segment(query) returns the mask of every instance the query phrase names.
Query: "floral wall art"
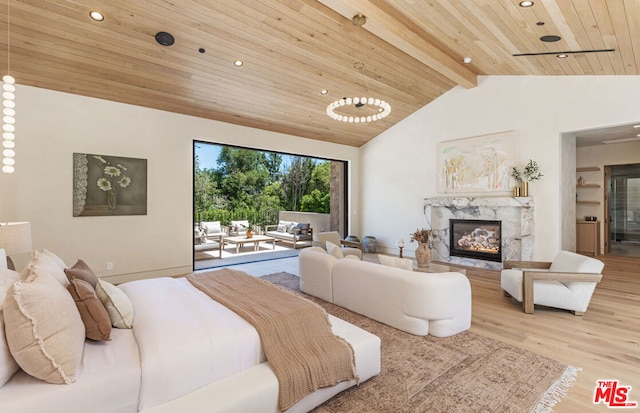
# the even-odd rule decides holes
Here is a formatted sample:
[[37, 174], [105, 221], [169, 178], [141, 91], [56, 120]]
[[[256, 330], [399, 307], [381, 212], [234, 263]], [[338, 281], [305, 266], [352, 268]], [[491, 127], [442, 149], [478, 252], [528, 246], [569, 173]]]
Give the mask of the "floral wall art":
[[511, 171], [516, 155], [516, 137], [515, 130], [487, 135], [438, 143], [438, 189], [439, 193], [509, 192], [511, 187]]
[[73, 153], [73, 216], [102, 216], [125, 215], [147, 215], [147, 159], [142, 159], [102, 155], [79, 153]]

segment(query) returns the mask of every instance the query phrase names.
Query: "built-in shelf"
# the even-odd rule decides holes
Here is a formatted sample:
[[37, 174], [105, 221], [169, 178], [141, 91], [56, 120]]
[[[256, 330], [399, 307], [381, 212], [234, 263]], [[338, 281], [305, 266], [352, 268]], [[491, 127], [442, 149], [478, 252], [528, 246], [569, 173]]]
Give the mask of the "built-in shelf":
[[600, 167], [578, 167], [577, 169], [576, 167], [576, 172], [589, 172], [600, 171]]
[[602, 186], [598, 184], [584, 184], [582, 185], [576, 185], [577, 188], [599, 188]]
[[600, 203], [600, 201], [576, 201], [577, 204], [599, 205]]

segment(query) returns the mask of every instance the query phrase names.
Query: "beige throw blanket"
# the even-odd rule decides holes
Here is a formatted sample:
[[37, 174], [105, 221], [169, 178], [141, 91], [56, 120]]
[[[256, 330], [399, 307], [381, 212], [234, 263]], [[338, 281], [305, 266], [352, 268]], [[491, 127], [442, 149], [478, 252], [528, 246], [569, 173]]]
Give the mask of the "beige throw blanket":
[[216, 301], [231, 309], [253, 325], [259, 333], [265, 354], [279, 382], [279, 408], [283, 412], [308, 394], [320, 388], [331, 386], [343, 381], [357, 378], [353, 351], [349, 343], [333, 334], [326, 311], [314, 303], [267, 282], [240, 271], [228, 269], [221, 269], [214, 271], [190, 274], [186, 277], [193, 285]]

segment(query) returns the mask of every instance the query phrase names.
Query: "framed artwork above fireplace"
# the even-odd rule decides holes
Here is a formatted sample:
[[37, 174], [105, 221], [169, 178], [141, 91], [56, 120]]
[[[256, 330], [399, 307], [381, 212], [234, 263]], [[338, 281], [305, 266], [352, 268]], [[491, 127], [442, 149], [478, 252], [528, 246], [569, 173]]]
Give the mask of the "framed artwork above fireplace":
[[459, 193], [510, 192], [512, 187], [511, 169], [515, 163], [516, 155], [516, 131], [507, 131], [499, 133], [443, 142], [439, 143], [437, 147], [438, 163], [438, 192], [443, 193]]

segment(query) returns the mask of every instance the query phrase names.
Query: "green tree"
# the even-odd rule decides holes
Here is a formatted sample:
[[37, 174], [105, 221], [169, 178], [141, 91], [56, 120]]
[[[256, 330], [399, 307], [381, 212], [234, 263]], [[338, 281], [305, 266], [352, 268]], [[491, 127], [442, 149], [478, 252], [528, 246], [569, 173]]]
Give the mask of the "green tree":
[[300, 210], [304, 212], [330, 213], [330, 193], [323, 193], [317, 189], [314, 189], [311, 193], [303, 196], [301, 200], [301, 206]]
[[319, 190], [322, 194], [330, 194], [331, 176], [331, 161], [323, 161], [315, 164], [315, 168], [313, 170], [310, 178], [308, 191], [312, 191], [315, 189]]
[[299, 211], [301, 200], [303, 195], [307, 194], [307, 189], [309, 185], [309, 181], [315, 166], [314, 160], [308, 157], [294, 156], [282, 179], [282, 186], [284, 193], [284, 207], [288, 210], [295, 211]]
[[263, 152], [241, 148], [226, 147], [223, 147], [217, 160], [218, 166], [218, 171], [221, 175], [220, 191], [223, 196], [230, 200], [230, 207], [233, 209], [244, 208], [255, 208], [256, 200], [269, 182], [269, 171], [267, 165], [267, 158]]

